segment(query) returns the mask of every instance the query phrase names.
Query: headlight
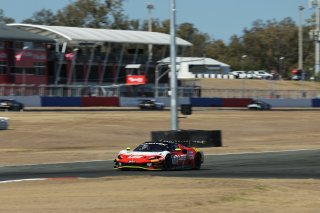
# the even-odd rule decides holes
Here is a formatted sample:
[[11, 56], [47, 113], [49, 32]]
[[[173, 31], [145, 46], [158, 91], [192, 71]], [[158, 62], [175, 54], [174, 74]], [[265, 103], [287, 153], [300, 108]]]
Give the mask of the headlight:
[[160, 159], [162, 157], [160, 156], [153, 156], [147, 159], [151, 160]]
[[119, 159], [122, 159], [122, 156], [120, 155], [119, 154], [117, 158]]

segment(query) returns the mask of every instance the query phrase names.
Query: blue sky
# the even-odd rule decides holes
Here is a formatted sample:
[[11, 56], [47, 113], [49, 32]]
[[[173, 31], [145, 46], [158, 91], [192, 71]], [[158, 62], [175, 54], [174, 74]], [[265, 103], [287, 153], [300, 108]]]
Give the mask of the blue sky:
[[[291, 17], [294, 21], [298, 22], [299, 14], [298, 6], [302, 5], [306, 8], [303, 13], [304, 19], [309, 18], [314, 9], [308, 9], [308, 0], [176, 0], [177, 12], [177, 24], [187, 22], [191, 23], [203, 33], [208, 33], [213, 39], [222, 39], [227, 42], [232, 35], [236, 35], [241, 36], [244, 28], [251, 28], [253, 21], [260, 19], [264, 21], [274, 19], [279, 21], [286, 17]], [[76, 0], [0, 0], [0, 8], [4, 10], [5, 16], [12, 17], [18, 22], [31, 17], [33, 13], [42, 9], [50, 9], [55, 12], [57, 10], [63, 8]], [[170, 0], [126, 0], [124, 7], [126, 15], [133, 19], [148, 19], [148, 12], [146, 8], [147, 2], [152, 3], [155, 8], [152, 12], [153, 17], [162, 20], [170, 18]]]

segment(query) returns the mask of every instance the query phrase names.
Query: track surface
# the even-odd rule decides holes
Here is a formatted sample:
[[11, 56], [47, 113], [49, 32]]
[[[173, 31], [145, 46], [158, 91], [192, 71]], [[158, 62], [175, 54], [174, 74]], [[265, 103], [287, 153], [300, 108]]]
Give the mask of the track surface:
[[281, 178], [304, 179], [312, 178], [316, 179], [320, 179], [320, 150], [303, 150], [299, 151], [274, 152], [262, 153], [229, 154], [223, 155], [211, 155], [205, 156], [205, 162], [200, 170], [168, 171], [119, 171], [113, 169], [113, 161], [97, 161], [69, 163], [16, 166], [0, 167], [0, 181], [40, 178], [64, 178], [69, 177], [92, 178], [115, 176], [144, 175], [155, 176], [182, 177], [204, 177], [211, 178], [215, 177], [234, 178]]

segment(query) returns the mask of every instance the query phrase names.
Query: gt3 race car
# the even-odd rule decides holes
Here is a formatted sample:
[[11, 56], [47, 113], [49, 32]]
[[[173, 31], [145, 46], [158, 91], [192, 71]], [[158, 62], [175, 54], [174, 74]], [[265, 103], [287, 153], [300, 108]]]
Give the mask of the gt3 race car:
[[204, 161], [204, 153], [196, 148], [191, 147], [187, 147], [175, 142], [145, 142], [141, 144], [132, 151], [129, 147], [125, 150], [121, 150], [118, 155], [116, 159], [114, 160], [115, 164], [114, 168], [122, 170], [162, 170], [185, 169], [194, 169], [199, 170], [201, 167], [201, 165]]

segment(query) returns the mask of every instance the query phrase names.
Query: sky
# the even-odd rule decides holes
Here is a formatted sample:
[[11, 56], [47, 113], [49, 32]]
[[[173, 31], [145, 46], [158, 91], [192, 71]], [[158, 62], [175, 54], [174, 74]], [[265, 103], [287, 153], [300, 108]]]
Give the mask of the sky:
[[[259, 19], [263, 21], [270, 20], [280, 21], [287, 17], [291, 17], [297, 24], [299, 21], [299, 11], [298, 7], [302, 5], [305, 8], [302, 13], [304, 19], [308, 19], [315, 10], [308, 6], [308, 0], [176, 0], [176, 20], [177, 24], [188, 22], [193, 24], [200, 32], [208, 34], [212, 39], [221, 39], [228, 42], [232, 35], [242, 36], [245, 28], [250, 29], [253, 22]], [[42, 9], [50, 9], [54, 12], [65, 7], [76, 0], [0, 0], [0, 8], [4, 10], [4, 15], [15, 19], [17, 23], [32, 16], [34, 12], [40, 11]], [[148, 20], [148, 15], [147, 4], [153, 4], [152, 17], [161, 20], [170, 19], [171, 9], [171, 0], [125, 0], [124, 9], [124, 13], [131, 19], [135, 19]]]

